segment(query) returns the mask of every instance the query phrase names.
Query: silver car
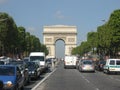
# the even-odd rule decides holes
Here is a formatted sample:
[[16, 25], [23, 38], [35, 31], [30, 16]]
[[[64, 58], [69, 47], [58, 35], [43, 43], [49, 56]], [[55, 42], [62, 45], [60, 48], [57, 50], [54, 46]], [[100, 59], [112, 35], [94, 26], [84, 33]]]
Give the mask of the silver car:
[[95, 72], [95, 66], [93, 60], [85, 59], [83, 61], [82, 59], [79, 65], [79, 70], [80, 72], [87, 71]]

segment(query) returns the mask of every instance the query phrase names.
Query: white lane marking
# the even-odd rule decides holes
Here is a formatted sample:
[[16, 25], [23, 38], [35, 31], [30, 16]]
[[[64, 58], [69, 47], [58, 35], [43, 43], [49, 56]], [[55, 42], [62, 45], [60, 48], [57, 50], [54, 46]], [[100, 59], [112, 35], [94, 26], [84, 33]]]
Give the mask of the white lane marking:
[[114, 80], [120, 81], [120, 79], [116, 79]]
[[87, 79], [84, 79], [89, 83], [91, 82]]
[[86, 78], [82, 75], [81, 75], [84, 80]]
[[99, 90], [99, 88], [96, 88], [96, 90]]
[[51, 75], [57, 70], [55, 69], [43, 79], [34, 87], [30, 90], [36, 90], [37, 87], [41, 84]]
[[98, 88], [91, 82], [84, 76], [81, 74], [80, 75], [86, 82], [91, 84], [93, 87], [94, 88], [96, 89], [94, 90], [101, 90]]

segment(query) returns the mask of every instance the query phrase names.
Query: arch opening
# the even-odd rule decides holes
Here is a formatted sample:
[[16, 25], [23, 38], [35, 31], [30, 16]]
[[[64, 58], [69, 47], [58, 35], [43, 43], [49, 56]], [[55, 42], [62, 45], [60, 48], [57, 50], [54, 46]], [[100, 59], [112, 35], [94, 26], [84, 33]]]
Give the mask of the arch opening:
[[55, 41], [55, 57], [60, 59], [63, 58], [64, 58], [65, 54], [65, 41], [63, 39], [59, 39]]

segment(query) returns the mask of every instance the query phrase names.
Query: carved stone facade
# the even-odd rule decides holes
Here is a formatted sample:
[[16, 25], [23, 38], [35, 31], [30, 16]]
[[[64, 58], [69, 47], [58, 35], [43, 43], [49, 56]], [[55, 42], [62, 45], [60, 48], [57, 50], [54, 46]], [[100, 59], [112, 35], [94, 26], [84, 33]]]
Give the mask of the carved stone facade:
[[47, 58], [54, 58], [55, 56], [55, 44], [57, 40], [63, 40], [65, 44], [65, 55], [71, 55], [71, 51], [75, 46], [76, 48], [77, 40], [77, 31], [76, 26], [72, 26], [58, 25], [55, 25], [51, 26], [44, 26], [43, 36], [44, 38], [43, 39], [44, 43], [49, 51], [49, 56], [48, 54]]

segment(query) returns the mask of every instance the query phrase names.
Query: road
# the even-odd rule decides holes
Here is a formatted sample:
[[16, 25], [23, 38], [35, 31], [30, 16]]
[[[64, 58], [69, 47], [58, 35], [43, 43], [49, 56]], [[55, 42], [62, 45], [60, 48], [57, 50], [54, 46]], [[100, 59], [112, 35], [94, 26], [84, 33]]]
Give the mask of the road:
[[118, 75], [107, 75], [102, 72], [95, 71], [97, 72], [93, 73], [89, 72], [84, 72], [82, 73], [75, 69], [64, 69], [63, 64], [59, 65], [55, 72], [50, 75], [45, 81], [38, 86], [35, 90], [120, 90], [120, 74]]

